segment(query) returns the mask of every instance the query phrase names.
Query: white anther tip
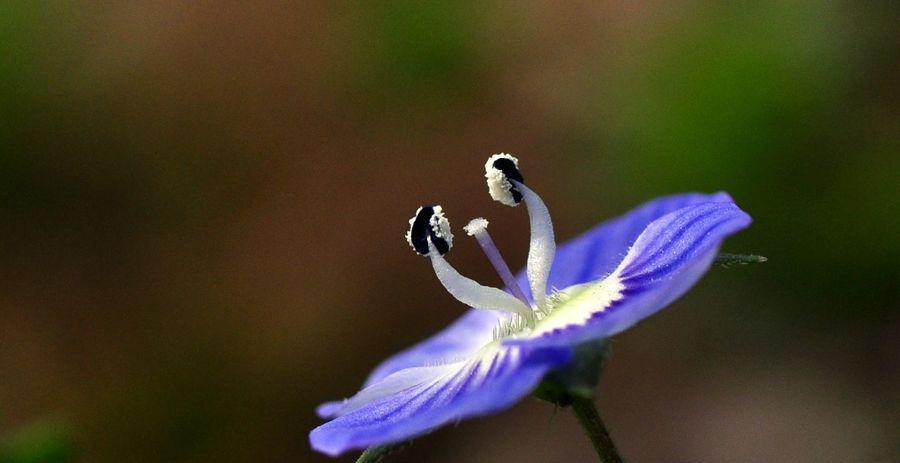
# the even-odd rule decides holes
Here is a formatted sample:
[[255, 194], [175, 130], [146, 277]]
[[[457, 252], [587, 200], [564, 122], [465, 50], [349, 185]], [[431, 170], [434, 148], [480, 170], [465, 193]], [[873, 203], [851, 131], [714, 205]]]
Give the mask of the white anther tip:
[[472, 236], [480, 232], [485, 231], [489, 223], [486, 219], [482, 218], [475, 218], [470, 221], [464, 228], [464, 230], [468, 236]]
[[493, 199], [505, 205], [513, 207], [517, 206], [521, 199], [521, 194], [509, 180], [515, 180], [523, 183], [522, 176], [518, 169], [518, 159], [510, 154], [501, 153], [490, 156], [485, 165], [485, 175], [489, 189], [489, 193]]
[[436, 237], [446, 240], [448, 245], [452, 247], [453, 234], [451, 232], [449, 221], [444, 214], [441, 206], [434, 206], [434, 212], [429, 222]]

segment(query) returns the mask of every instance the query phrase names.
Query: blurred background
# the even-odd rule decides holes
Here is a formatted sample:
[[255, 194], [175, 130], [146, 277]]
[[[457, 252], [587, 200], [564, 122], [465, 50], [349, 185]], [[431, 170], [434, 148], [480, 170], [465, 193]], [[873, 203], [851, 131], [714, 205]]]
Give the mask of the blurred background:
[[[723, 251], [768, 255], [766, 265], [713, 270], [686, 298], [617, 338], [597, 399], [621, 450], [630, 462], [900, 461], [900, 220], [900, 29], [895, 2], [709, 2], [604, 2], [569, 8], [542, 2], [338, 4], [307, 2], [5, 2], [0, 8], [0, 463], [82, 462], [332, 461], [307, 447], [316, 403], [352, 394], [378, 361], [438, 330], [463, 312], [403, 239], [408, 219], [421, 203], [442, 203], [459, 230], [470, 217], [486, 216], [501, 250], [514, 267], [524, 264], [528, 239], [526, 214], [492, 203], [483, 182], [483, 162], [492, 153], [506, 151], [521, 157], [524, 175], [550, 206], [560, 242], [660, 194], [726, 190], [756, 219], [752, 228], [727, 241]], [[508, 412], [442, 429], [385, 461], [484, 462], [594, 461], [592, 450], [570, 414], [529, 398]], [[461, 234], [450, 259], [462, 272], [490, 285], [500, 283], [475, 243]]]

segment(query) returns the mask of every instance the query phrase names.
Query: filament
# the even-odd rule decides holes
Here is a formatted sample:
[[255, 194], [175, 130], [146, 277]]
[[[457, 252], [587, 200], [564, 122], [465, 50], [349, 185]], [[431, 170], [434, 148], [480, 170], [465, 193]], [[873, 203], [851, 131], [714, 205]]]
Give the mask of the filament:
[[538, 308], [545, 308], [547, 301], [547, 284], [556, 248], [551, 218], [546, 206], [538, 195], [521, 182], [511, 180], [512, 184], [519, 190], [528, 210], [531, 232], [530, 243], [526, 271], [533, 297]]
[[437, 251], [433, 250], [429, 255], [435, 272], [439, 280], [451, 295], [462, 303], [474, 308], [507, 312], [517, 314], [526, 318], [530, 316], [531, 310], [529, 306], [510, 294], [497, 288], [482, 285], [462, 275]]

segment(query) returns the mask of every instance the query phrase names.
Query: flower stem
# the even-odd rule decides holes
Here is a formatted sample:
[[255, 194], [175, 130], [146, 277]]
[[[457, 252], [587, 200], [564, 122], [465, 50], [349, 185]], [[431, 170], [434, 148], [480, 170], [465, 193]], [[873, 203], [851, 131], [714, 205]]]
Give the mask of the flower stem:
[[392, 453], [397, 452], [408, 446], [409, 441], [404, 442], [371, 447], [365, 450], [358, 459], [356, 463], [379, 463], [383, 458]]
[[587, 435], [590, 439], [596, 452], [602, 463], [623, 463], [623, 459], [619, 454], [599, 413], [591, 398], [576, 396], [572, 396], [572, 400], [571, 407], [579, 422]]

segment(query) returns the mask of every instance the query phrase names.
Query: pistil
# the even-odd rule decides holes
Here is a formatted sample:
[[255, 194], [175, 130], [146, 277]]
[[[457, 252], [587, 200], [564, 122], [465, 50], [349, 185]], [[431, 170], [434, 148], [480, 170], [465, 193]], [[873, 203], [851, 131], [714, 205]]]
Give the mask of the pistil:
[[[477, 218], [470, 221], [464, 229], [469, 236], [474, 236], [478, 242], [488, 259], [506, 286], [517, 299], [521, 300], [527, 307], [531, 305], [499, 251], [487, 230], [488, 222], [485, 218]], [[529, 323], [531, 323], [532, 315], [529, 319]]]

